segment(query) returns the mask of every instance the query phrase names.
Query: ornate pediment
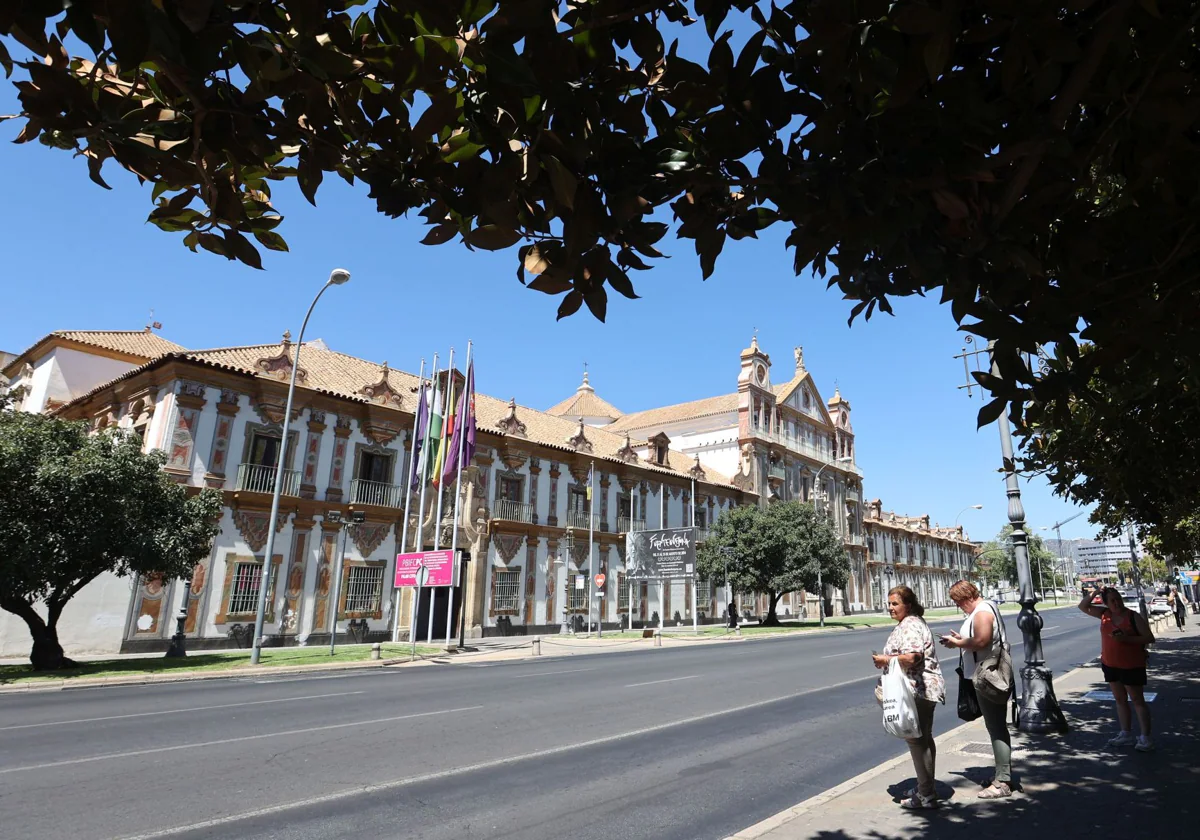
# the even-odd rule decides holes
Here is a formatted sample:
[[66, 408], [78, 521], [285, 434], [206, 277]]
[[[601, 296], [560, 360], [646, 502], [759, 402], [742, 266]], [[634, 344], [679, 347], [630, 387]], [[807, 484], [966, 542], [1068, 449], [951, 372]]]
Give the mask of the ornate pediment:
[[[232, 513], [235, 525], [252, 552], [262, 551], [267, 541], [268, 533], [269, 513], [247, 511], [235, 508]], [[276, 522], [276, 532], [281, 531], [288, 518], [289, 513], [279, 513]]]
[[701, 465], [698, 453], [695, 457], [695, 463], [689, 471], [689, 475], [694, 479], [698, 481], [706, 481], [706, 474]]
[[619, 459], [625, 463], [637, 463], [638, 459], [637, 453], [631, 445], [630, 435], [626, 434], [623, 446], [618, 450], [616, 454]]
[[493, 540], [496, 545], [498, 554], [506, 565], [514, 559], [525, 539], [524, 535], [518, 534], [502, 534], [498, 533], [493, 535]]
[[504, 434], [523, 438], [527, 437], [527, 426], [517, 416], [517, 407], [515, 402], [515, 398], [509, 400], [509, 413], [503, 418], [496, 423], [496, 427], [501, 430]]
[[[286, 397], [282, 395], [270, 394], [265, 389], [261, 389], [252, 401], [253, 407], [256, 413], [263, 422], [268, 425], [281, 425], [286, 411]], [[300, 410], [298, 406], [293, 405], [292, 416], [293, 421], [299, 416]]]
[[593, 445], [588, 439], [585, 432], [585, 425], [582, 418], [580, 418], [577, 433], [573, 436], [567, 439], [566, 443], [578, 452], [593, 453]]
[[388, 364], [385, 360], [381, 366], [381, 376], [379, 381], [374, 384], [365, 386], [359, 392], [373, 403], [398, 409], [402, 406], [401, 392], [390, 385]]
[[369, 557], [383, 542], [392, 527], [391, 523], [354, 524], [350, 530], [350, 535], [355, 545], [363, 558]]
[[380, 445], [385, 446], [397, 437], [404, 429], [398, 424], [366, 418], [360, 422], [360, 429], [367, 438]]
[[[284, 331], [280, 352], [276, 355], [260, 358], [255, 363], [255, 368], [265, 376], [285, 382], [289, 380], [292, 374], [293, 364], [291, 356], [291, 338], [290, 331]], [[307, 378], [307, 372], [303, 367], [296, 369], [296, 381], [303, 384]]]

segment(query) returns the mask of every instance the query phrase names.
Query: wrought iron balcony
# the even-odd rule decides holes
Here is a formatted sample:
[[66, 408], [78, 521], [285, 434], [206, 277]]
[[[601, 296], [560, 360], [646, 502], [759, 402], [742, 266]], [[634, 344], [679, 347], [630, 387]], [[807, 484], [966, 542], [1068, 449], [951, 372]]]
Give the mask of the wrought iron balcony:
[[567, 526], [576, 529], [587, 530], [590, 528], [596, 531], [600, 531], [600, 519], [599, 515], [591, 515], [585, 512], [572, 510], [568, 510], [567, 515]]
[[391, 507], [400, 507], [403, 503], [403, 491], [402, 486], [358, 479], [352, 479], [350, 504], [361, 504]]
[[[242, 491], [271, 494], [274, 490], [276, 471], [274, 466], [250, 464], [242, 463], [238, 468], [236, 487], [237, 491]], [[294, 496], [299, 496], [300, 472], [293, 470], [284, 470], [282, 475], [281, 490], [281, 495]]]
[[505, 499], [497, 499], [493, 505], [492, 518], [498, 520], [503, 520], [527, 523], [533, 523], [533, 509], [531, 504]]
[[617, 521], [617, 533], [626, 533], [643, 531], [646, 527], [646, 523], [644, 519], [636, 519], [626, 516], [618, 516]]

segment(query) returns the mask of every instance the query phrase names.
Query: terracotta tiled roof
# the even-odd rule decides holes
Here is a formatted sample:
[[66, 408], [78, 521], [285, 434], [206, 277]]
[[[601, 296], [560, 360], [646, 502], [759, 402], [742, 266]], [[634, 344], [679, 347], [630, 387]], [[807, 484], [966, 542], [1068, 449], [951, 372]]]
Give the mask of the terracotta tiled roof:
[[[330, 350], [322, 344], [305, 342], [300, 355], [299, 366], [304, 375], [297, 386], [360, 402], [370, 402], [363, 389], [380, 383], [386, 374], [388, 384], [401, 398], [401, 410], [411, 412], [415, 410], [420, 379], [415, 375]], [[286, 343], [219, 348], [168, 354], [170, 359], [188, 361], [254, 376], [286, 380], [295, 356], [295, 344]], [[524, 427], [524, 439], [570, 453], [580, 451], [567, 442], [580, 432], [578, 419], [556, 416], [516, 404], [516, 418]], [[477, 425], [480, 430], [503, 435], [498, 425], [513, 410], [509, 402], [482, 394], [476, 394]], [[588, 455], [613, 461], [621, 460], [617, 453], [625, 446], [625, 437], [608, 430], [584, 426], [583, 433], [592, 448]], [[669, 469], [639, 460], [637, 466], [646, 470], [688, 478], [695, 461], [684, 453], [672, 451], [669, 455]], [[705, 469], [707, 483], [732, 487], [731, 479], [713, 470]], [[126, 380], [156, 364], [157, 360], [124, 374], [115, 381]], [[80, 403], [114, 383], [110, 382], [71, 402]], [[288, 364], [271, 366], [270, 361], [283, 362], [285, 350]], [[260, 363], [275, 370], [275, 375], [268, 374]]]
[[57, 339], [91, 346], [147, 360], [156, 359], [169, 353], [182, 351], [186, 348], [161, 337], [150, 329], [131, 331], [103, 330], [67, 330], [55, 331], [43, 337], [17, 356], [4, 362], [4, 372], [11, 376], [16, 372], [9, 370], [20, 364], [41, 347]]
[[738, 395], [734, 393], [637, 412], [623, 416], [614, 423], [604, 428], [609, 431], [618, 432], [649, 429], [684, 420], [737, 411], [738, 405]]
[[602, 418], [612, 421], [622, 417], [622, 412], [603, 399], [596, 395], [594, 388], [589, 383], [586, 371], [583, 377], [583, 381], [574, 395], [550, 408], [545, 412], [554, 416], [596, 418]]

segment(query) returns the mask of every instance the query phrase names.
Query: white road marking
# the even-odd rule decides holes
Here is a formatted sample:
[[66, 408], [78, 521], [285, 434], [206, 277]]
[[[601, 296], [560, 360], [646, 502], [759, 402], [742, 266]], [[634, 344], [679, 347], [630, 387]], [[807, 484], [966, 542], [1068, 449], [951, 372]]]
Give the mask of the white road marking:
[[352, 789], [272, 806], [177, 827], [127, 837], [122, 840], [157, 840], [183, 833], [208, 829], [241, 821], [281, 813], [298, 808], [330, 803], [363, 795], [392, 790], [472, 772], [510, 765], [514, 762], [534, 760], [562, 754], [570, 751], [594, 747], [722, 717], [821, 692], [878, 679], [877, 675], [869, 675], [828, 685], [704, 714], [598, 738], [582, 742], [554, 747], [519, 755], [493, 759], [466, 766], [364, 786], [356, 786]]
[[387, 723], [410, 719], [441, 715], [480, 709], [484, 706], [472, 706], [352, 722], [311, 727], [223, 739], [211, 741], [99, 755], [18, 767], [0, 768], [0, 775], [17, 772], [43, 769], [89, 763], [106, 760], [124, 758], [182, 750], [193, 749], [292, 735]]
[[850, 652], [828, 655], [820, 657], [822, 659], [826, 659], [833, 658], [861, 653], [863, 653], [859, 651], [852, 651]]
[[581, 668], [577, 669], [538, 672], [515, 675], [512, 675], [516, 678], [520, 678], [538, 676], [565, 674], [584, 672], [596, 670], [593, 668]]
[[626, 685], [625, 688], [637, 687], [685, 680], [697, 678], [701, 675], [690, 675], [681, 677], [665, 679]]
[[18, 725], [0, 726], [0, 731], [25, 729], [96, 722], [161, 715], [193, 712], [227, 708], [238, 708], [249, 706], [347, 696], [366, 693], [363, 691], [322, 694], [288, 698], [282, 698], [236, 703], [232, 703], [177, 709], [172, 709], [70, 720]]

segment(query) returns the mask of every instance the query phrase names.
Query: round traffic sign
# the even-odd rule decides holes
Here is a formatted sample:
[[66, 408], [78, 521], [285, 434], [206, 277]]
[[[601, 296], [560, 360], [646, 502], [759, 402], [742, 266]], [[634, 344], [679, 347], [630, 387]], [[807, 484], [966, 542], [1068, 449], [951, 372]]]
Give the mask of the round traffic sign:
[[594, 580], [597, 587], [603, 587], [605, 582], [606, 578], [605, 574], [601, 573], [594, 576]]

